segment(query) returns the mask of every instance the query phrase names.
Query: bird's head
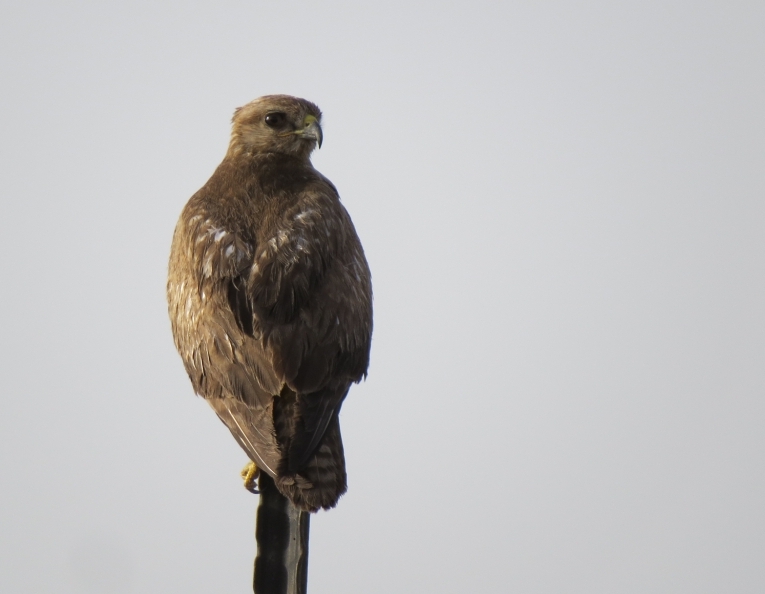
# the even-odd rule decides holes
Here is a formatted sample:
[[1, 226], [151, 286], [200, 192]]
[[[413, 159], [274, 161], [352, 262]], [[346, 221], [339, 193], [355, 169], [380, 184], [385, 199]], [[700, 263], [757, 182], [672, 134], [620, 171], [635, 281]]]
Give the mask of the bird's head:
[[269, 95], [257, 99], [235, 110], [232, 120], [232, 133], [229, 154], [235, 155], [244, 153], [255, 154], [275, 153], [290, 155], [307, 160], [316, 146], [320, 147], [322, 142], [321, 112], [316, 105], [306, 100], [286, 95]]

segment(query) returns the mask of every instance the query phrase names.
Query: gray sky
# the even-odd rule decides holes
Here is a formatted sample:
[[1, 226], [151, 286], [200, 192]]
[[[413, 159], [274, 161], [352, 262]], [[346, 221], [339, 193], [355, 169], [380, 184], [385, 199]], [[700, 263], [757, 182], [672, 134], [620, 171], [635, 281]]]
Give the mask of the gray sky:
[[223, 159], [233, 109], [264, 93], [290, 93], [312, 100], [324, 110], [325, 143], [313, 163], [336, 184], [364, 243], [374, 277], [376, 324], [369, 380], [353, 388], [341, 415], [351, 488], [336, 510], [312, 518], [310, 593], [745, 593], [765, 590], [765, 365], [765, 166], [765, 4], [750, 2], [316, 2], [5, 2], [0, 7], [0, 185], [3, 197], [0, 416], [0, 588], [5, 594], [250, 592], [255, 500], [237, 479], [246, 457], [206, 404], [195, 397], [172, 343], [163, 292], [170, 238], [181, 208]]

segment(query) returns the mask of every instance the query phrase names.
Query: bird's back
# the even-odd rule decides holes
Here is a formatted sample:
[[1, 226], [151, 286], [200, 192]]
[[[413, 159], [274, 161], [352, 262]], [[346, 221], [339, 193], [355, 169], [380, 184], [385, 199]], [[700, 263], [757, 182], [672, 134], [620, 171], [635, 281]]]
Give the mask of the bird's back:
[[252, 460], [275, 479], [278, 488], [304, 510], [333, 507], [347, 486], [338, 413], [351, 384], [366, 375], [372, 330], [371, 287], [369, 270], [356, 231], [333, 186], [305, 161], [279, 154], [228, 156], [203, 188], [193, 196], [184, 209], [173, 237], [168, 284], [168, 301], [175, 342], [196, 392], [206, 398]]

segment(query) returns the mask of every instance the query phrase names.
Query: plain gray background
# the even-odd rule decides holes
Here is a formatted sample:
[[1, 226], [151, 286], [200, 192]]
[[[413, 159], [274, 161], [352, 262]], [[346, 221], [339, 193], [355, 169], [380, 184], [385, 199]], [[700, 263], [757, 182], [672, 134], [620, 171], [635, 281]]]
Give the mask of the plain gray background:
[[250, 591], [255, 499], [242, 488], [237, 474], [247, 459], [207, 405], [194, 396], [172, 343], [163, 294], [172, 229], [185, 202], [224, 157], [233, 109], [264, 93], [288, 93], [311, 99], [324, 110], [325, 143], [313, 163], [336, 184], [364, 243], [375, 281], [376, 326], [369, 380], [353, 389], [341, 416], [351, 488], [336, 510], [313, 517], [310, 568], [311, 593], [740, 593], [765, 591], [765, 398], [765, 239], [765, 40], [762, 2], [251, 2], [4, 2], [0, 15], [0, 153], [2, 294], [0, 399], [0, 590], [4, 593], [245, 593]]

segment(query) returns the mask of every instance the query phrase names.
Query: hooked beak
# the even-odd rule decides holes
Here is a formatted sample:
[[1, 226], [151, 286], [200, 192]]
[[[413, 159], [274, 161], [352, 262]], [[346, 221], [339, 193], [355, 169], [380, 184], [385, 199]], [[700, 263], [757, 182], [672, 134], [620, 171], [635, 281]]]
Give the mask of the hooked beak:
[[293, 133], [304, 139], [314, 139], [317, 143], [317, 147], [320, 148], [323, 140], [323, 135], [321, 127], [317, 119], [313, 116], [310, 115], [305, 118], [303, 130], [297, 130]]
[[318, 122], [314, 120], [304, 128], [296, 133], [302, 138], [311, 138], [315, 140], [317, 148], [321, 148], [321, 143], [323, 139], [324, 141], [324, 136], [321, 131], [321, 127]]

